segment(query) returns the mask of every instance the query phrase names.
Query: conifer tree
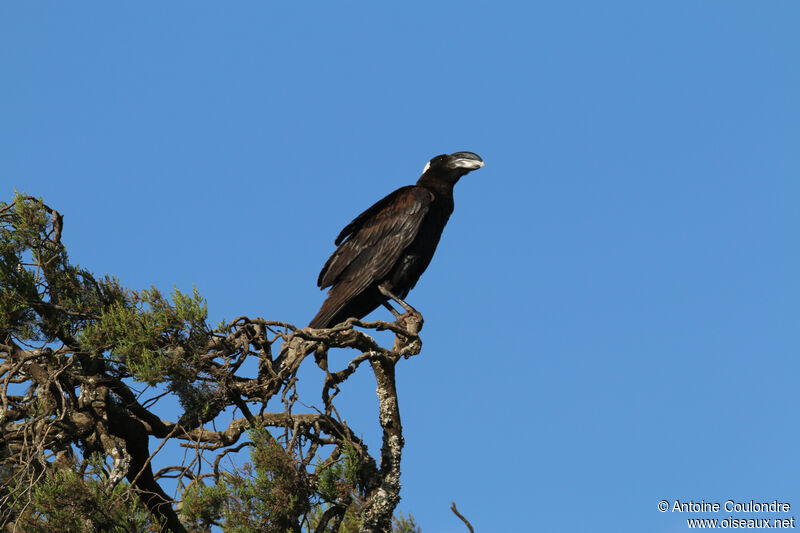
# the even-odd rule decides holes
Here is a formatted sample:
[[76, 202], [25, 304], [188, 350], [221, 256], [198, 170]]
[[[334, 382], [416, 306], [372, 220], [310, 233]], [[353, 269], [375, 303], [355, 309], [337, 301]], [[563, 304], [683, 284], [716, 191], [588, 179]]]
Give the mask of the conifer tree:
[[[214, 325], [209, 323], [206, 302], [196, 289], [167, 296], [155, 288], [131, 291], [112, 276], [98, 276], [70, 261], [62, 240], [63, 216], [38, 199], [20, 194], [0, 208], [0, 528], [9, 531], [209, 531], [215, 526], [227, 531], [321, 532], [326, 531], [420, 531], [412, 517], [393, 516], [400, 497], [400, 461], [404, 441], [395, 379], [395, 364], [420, 352], [422, 316], [410, 311], [393, 322], [365, 322], [352, 319], [331, 329], [299, 329], [287, 323], [243, 316]], [[335, 396], [354, 373], [371, 371], [377, 380], [382, 449], [372, 453], [336, 410]], [[319, 409], [307, 408], [314, 400], [300, 401], [296, 388], [300, 364], [315, 366], [322, 399]], [[334, 348], [351, 353], [339, 370], [328, 368], [327, 353]], [[369, 333], [387, 329], [396, 335], [392, 348], [382, 347]]]

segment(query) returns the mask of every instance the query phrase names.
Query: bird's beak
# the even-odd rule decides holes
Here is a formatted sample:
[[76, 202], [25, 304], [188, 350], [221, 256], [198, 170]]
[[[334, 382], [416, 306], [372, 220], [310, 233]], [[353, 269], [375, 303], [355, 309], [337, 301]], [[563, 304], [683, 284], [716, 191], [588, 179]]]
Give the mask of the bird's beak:
[[481, 157], [474, 153], [470, 152], [457, 152], [450, 155], [453, 158], [448, 166], [454, 169], [464, 169], [469, 171], [484, 167], [484, 162]]

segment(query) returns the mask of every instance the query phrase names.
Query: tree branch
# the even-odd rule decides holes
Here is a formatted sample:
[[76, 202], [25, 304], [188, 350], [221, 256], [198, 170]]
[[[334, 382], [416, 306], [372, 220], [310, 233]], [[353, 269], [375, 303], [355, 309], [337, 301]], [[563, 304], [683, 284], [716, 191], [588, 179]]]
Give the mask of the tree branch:
[[470, 533], [474, 533], [474, 530], [472, 526], [468, 520], [459, 512], [454, 501], [452, 504], [451, 509], [455, 515], [463, 521], [468, 528], [470, 532]]

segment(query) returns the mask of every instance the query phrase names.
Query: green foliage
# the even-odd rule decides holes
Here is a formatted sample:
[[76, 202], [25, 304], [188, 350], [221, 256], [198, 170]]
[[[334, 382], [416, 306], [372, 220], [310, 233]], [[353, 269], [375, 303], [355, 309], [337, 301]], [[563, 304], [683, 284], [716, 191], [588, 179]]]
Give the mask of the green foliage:
[[61, 221], [41, 202], [17, 193], [13, 204], [0, 204], [0, 331], [6, 331], [22, 341], [47, 343], [59, 340], [68, 344], [77, 339], [85, 350], [98, 355], [108, 353], [118, 365], [114, 370], [122, 377], [130, 375], [136, 379], [151, 384], [178, 380], [184, 386], [197, 378], [192, 363], [208, 341], [211, 330], [206, 323], [207, 304], [195, 287], [189, 295], [175, 288], [171, 295], [172, 303], [155, 288], [138, 292], [122, 288], [117, 280], [107, 276], [98, 280], [89, 272], [69, 263], [66, 251], [58, 238]]
[[[358, 533], [361, 529], [360, 513], [362, 508], [358, 500], [354, 500], [347, 509], [337, 533]], [[415, 518], [411, 515], [404, 516], [402, 512], [393, 517], [391, 533], [421, 533], [421, 528], [416, 522]], [[325, 510], [330, 506], [327, 505], [319, 505], [314, 507], [309, 515], [308, 520], [302, 530], [305, 533], [311, 533], [315, 531]]]
[[398, 512], [398, 516], [393, 517], [393, 527], [392, 529], [393, 533], [421, 533], [421, 527], [417, 524], [415, 519], [412, 515], [404, 516], [402, 512]]
[[37, 484], [33, 486], [30, 498], [19, 497], [11, 501], [19, 514], [15, 524], [18, 530], [29, 532], [43, 532], [62, 531], [79, 532], [83, 531], [126, 532], [157, 532], [161, 529], [149, 519], [149, 515], [135, 496], [123, 482], [111, 490], [107, 490], [99, 478], [84, 478], [75, 470], [49, 468]]
[[166, 383], [171, 391], [176, 393], [190, 419], [208, 420], [217, 413], [210, 400], [214, 397], [215, 377], [199, 374], [198, 356], [205, 353], [212, 332], [207, 322], [207, 304], [195, 287], [189, 295], [174, 288], [170, 300], [155, 288], [138, 292], [124, 288], [112, 277], [96, 278], [89, 272], [69, 263], [66, 251], [59, 239], [61, 228], [60, 217], [42, 203], [18, 194], [13, 205], [0, 204], [0, 330], [27, 344], [62, 343], [80, 348], [79, 363], [96, 367], [99, 358], [108, 358], [106, 369], [118, 378], [130, 377], [151, 384]]
[[192, 363], [192, 357], [202, 352], [210, 333], [206, 325], [207, 311], [206, 303], [195, 286], [191, 295], [186, 295], [176, 288], [172, 292], [172, 303], [155, 288], [139, 292], [131, 291], [125, 302], [118, 302], [102, 310], [100, 319], [83, 330], [80, 337], [82, 343], [90, 350], [101, 353], [108, 351], [114, 359], [124, 365], [135, 379], [153, 384], [178, 378], [189, 381], [197, 376]]
[[98, 320], [86, 326], [80, 334], [80, 342], [91, 352], [109, 354], [116, 367], [117, 374], [123, 377], [129, 375], [135, 379], [150, 384], [167, 383], [171, 391], [176, 393], [189, 418], [206, 421], [218, 413], [209, 401], [215, 397], [216, 377], [201, 374], [198, 359], [203, 354], [212, 332], [206, 322], [208, 310], [206, 302], [195, 286], [191, 294], [185, 294], [175, 287], [171, 294], [171, 301], [155, 288], [138, 292], [128, 291], [125, 299], [104, 308]]
[[74, 336], [105, 306], [124, 299], [124, 292], [113, 277], [97, 280], [88, 272], [69, 263], [66, 251], [56, 236], [60, 229], [60, 220], [49, 217], [50, 211], [39, 201], [32, 201], [17, 193], [12, 209], [9, 204], [0, 204], [0, 328], [23, 340], [34, 342], [49, 342]]
[[4, 213], [0, 226], [0, 330], [4, 330], [23, 338], [30, 339], [38, 336], [38, 327], [36, 321], [36, 315], [28, 300], [35, 298], [37, 294], [36, 280], [34, 274], [22, 266], [26, 258], [30, 258], [32, 248], [36, 245], [39, 232], [47, 227], [47, 215], [40, 210], [35, 209], [22, 200], [22, 196], [17, 192], [16, 197], [17, 202], [12, 208], [6, 203], [0, 204], [0, 212]]
[[201, 531], [210, 531], [212, 525], [219, 525], [220, 518], [223, 514], [223, 507], [230, 496], [228, 488], [224, 483], [209, 486], [201, 485], [195, 483], [187, 488], [183, 494], [182, 514], [184, 521], [191, 521], [194, 530]]
[[298, 466], [296, 459], [289, 453], [263, 428], [250, 430], [252, 444], [251, 453], [252, 464], [247, 464], [222, 477], [218, 484], [200, 487], [194, 486], [185, 493], [182, 515], [198, 529], [204, 530], [213, 524], [219, 525], [226, 531], [241, 533], [270, 532], [284, 532], [291, 529], [298, 519], [310, 511], [310, 501], [311, 493], [306, 472]]
[[356, 450], [350, 444], [344, 444], [342, 451], [342, 455], [341, 459], [323, 468], [319, 474], [316, 488], [320, 496], [325, 502], [332, 503], [346, 499], [348, 495], [356, 490], [357, 482], [358, 472], [362, 465], [362, 461]]
[[[349, 498], [356, 486], [357, 473], [361, 465], [361, 459], [353, 446], [344, 446], [339, 460], [322, 468], [314, 491], [309, 485], [309, 477], [304, 470], [298, 468], [297, 459], [290, 454], [263, 428], [249, 431], [252, 441], [251, 458], [253, 462], [223, 475], [218, 484], [202, 486], [195, 483], [184, 492], [182, 515], [193, 531], [210, 531], [212, 526], [239, 533], [274, 532], [285, 533], [300, 521], [304, 532], [314, 532], [326, 509], [338, 501], [350, 501], [339, 529], [339, 533], [357, 533], [360, 529], [361, 502], [356, 498]], [[393, 520], [392, 533], [422, 533], [413, 516], [399, 513]]]

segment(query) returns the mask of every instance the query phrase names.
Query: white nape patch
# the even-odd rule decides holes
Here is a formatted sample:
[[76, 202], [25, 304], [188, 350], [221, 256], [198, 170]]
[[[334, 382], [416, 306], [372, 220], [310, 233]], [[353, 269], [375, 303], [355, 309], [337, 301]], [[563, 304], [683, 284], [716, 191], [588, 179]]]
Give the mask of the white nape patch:
[[429, 170], [430, 166], [430, 160], [425, 166], [422, 172], [422, 174], [424, 174]]

